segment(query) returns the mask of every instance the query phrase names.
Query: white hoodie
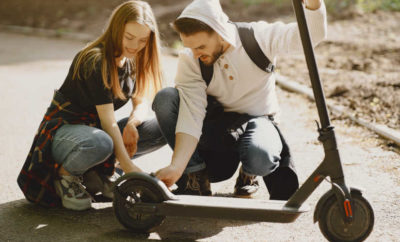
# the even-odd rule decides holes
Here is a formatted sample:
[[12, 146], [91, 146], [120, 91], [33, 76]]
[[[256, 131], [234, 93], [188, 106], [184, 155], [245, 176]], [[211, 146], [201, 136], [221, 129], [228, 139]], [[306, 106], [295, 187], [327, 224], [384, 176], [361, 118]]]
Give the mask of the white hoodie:
[[[185, 133], [193, 136], [198, 139], [200, 137], [207, 104], [207, 94], [215, 96], [223, 105], [225, 110], [248, 114], [256, 116], [277, 114], [279, 110], [275, 89], [275, 75], [267, 73], [259, 69], [249, 58], [242, 45], [235, 26], [229, 23], [229, 19], [223, 11], [218, 0], [195, 0], [186, 7], [178, 18], [193, 18], [204, 22], [216, 31], [223, 39], [232, 45], [227, 50], [214, 64], [214, 73], [208, 88], [202, 77], [198, 59], [195, 59], [191, 50], [186, 48], [179, 55], [177, 74], [175, 80], [176, 86], [180, 96], [180, 105], [176, 133]], [[255, 37], [265, 55], [276, 65], [276, 57], [280, 54], [298, 52], [302, 49], [297, 23], [285, 24], [281, 22], [269, 23], [261, 21], [251, 23], [255, 33]], [[306, 18], [308, 23], [312, 41], [314, 46], [327, 36], [327, 26], [325, 6], [323, 2], [321, 7], [314, 11], [305, 9]]]

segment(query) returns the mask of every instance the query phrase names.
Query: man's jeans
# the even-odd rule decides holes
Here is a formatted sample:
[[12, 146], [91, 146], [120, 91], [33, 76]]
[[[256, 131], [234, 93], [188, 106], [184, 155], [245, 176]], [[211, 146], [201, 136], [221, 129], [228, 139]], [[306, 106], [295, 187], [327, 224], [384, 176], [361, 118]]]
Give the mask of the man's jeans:
[[[243, 171], [250, 175], [267, 176], [279, 167], [280, 156], [282, 149], [282, 144], [280, 136], [272, 121], [267, 117], [259, 117], [250, 119], [244, 131], [234, 145], [230, 153], [234, 156], [237, 153], [242, 164]], [[175, 145], [175, 133], [179, 109], [179, 104], [180, 100], [178, 91], [174, 88], [165, 88], [157, 94], [153, 103], [153, 107], [162, 132], [171, 148], [173, 149]], [[187, 166], [185, 173], [190, 173], [206, 168], [206, 162], [204, 157], [208, 155], [202, 155], [202, 150], [211, 150], [216, 152], [220, 152], [227, 149], [231, 149], [224, 142], [220, 136], [216, 135], [215, 125], [208, 125], [205, 120], [203, 127], [203, 132], [198, 145]], [[214, 179], [210, 178], [210, 180], [222, 180], [220, 179]], [[219, 169], [222, 174], [224, 169]], [[227, 166], [231, 166], [233, 164], [227, 164]], [[224, 162], [223, 160], [215, 162]], [[236, 171], [237, 165], [234, 168]], [[233, 169], [230, 167], [226, 169]]]
[[[74, 124], [65, 124], [58, 129], [52, 142], [52, 154], [55, 162], [62, 165], [64, 169], [73, 175], [78, 176], [82, 175], [89, 169], [107, 160], [113, 153], [113, 142], [110, 136], [104, 131], [100, 129], [84, 125]], [[161, 133], [156, 119], [144, 121], [140, 126], [137, 127], [139, 136], [137, 151], [133, 158], [133, 159], [156, 150], [166, 144], [166, 140]], [[128, 118], [125, 118], [117, 122], [122, 134], [122, 132], [127, 123]]]

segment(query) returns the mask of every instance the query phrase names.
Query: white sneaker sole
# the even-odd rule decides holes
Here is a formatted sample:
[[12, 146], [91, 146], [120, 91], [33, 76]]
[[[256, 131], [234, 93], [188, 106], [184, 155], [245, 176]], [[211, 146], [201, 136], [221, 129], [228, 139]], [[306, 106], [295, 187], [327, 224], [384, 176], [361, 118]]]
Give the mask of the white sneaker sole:
[[73, 210], [80, 211], [86, 210], [91, 208], [91, 200], [85, 201], [81, 201], [83, 202], [77, 203], [78, 202], [62, 199], [62, 204], [65, 208]]
[[64, 198], [60, 191], [61, 189], [62, 191], [61, 185], [58, 180], [54, 184], [57, 195], [61, 198], [63, 207], [64, 207], [68, 209], [79, 211], [90, 209], [91, 207], [92, 202], [91, 199], [83, 200], [78, 201], [80, 202], [69, 200]]

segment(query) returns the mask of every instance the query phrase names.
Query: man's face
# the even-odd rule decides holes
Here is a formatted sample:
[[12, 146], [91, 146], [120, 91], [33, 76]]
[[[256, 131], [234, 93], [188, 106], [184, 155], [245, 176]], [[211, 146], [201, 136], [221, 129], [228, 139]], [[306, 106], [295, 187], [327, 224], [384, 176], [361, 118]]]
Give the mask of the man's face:
[[180, 34], [180, 36], [184, 46], [191, 49], [193, 53], [195, 58], [199, 58], [206, 65], [213, 65], [218, 58], [223, 54], [223, 49], [222, 38], [216, 33], [199, 32], [192, 35], [187, 36], [187, 35]]

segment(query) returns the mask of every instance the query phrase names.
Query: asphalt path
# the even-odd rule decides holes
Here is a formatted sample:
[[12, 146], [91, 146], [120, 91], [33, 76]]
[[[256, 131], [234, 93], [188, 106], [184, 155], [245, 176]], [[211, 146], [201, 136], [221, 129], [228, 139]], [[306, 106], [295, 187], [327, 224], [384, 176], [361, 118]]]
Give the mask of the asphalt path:
[[[0, 32], [0, 166], [0, 241], [142, 241], [151, 240], [190, 241], [321, 241], [325, 239], [312, 219], [314, 208], [318, 200], [331, 186], [325, 181], [311, 196], [306, 202], [311, 211], [299, 217], [294, 223], [286, 224], [250, 222], [210, 219], [168, 217], [162, 225], [149, 235], [138, 235], [128, 231], [120, 225], [114, 215], [111, 203], [97, 203], [88, 211], [78, 212], [61, 209], [47, 209], [29, 203], [24, 198], [16, 183], [16, 179], [25, 159], [36, 131], [55, 89], [59, 88], [65, 77], [73, 57], [85, 44], [77, 41], [53, 39]], [[398, 226], [400, 190], [400, 156], [396, 152], [381, 146], [381, 140], [374, 134], [345, 120], [334, 120], [336, 131], [347, 183], [353, 186], [365, 188], [365, 194], [375, 210], [375, 228], [367, 241], [398, 241], [400, 237]], [[316, 125], [313, 121], [318, 119], [314, 104], [302, 96], [277, 89], [282, 109], [281, 128], [291, 146], [301, 184], [324, 157], [323, 150], [317, 139]], [[153, 153], [135, 160], [136, 164], [149, 173], [170, 163], [171, 151], [167, 146]], [[175, 57], [163, 56], [163, 64], [167, 85], [173, 85], [177, 61]], [[229, 180], [212, 185], [213, 193], [219, 195], [231, 195], [236, 175]], [[129, 104], [116, 113], [118, 119], [127, 116], [131, 110]], [[255, 199], [268, 199], [268, 192], [263, 186]]]

